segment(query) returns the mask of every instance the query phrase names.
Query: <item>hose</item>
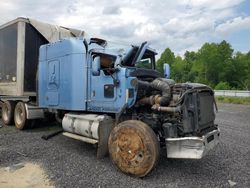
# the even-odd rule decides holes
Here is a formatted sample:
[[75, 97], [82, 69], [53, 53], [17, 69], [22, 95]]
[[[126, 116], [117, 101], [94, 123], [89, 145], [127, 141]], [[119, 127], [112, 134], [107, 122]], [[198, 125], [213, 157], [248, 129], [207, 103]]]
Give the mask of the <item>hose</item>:
[[171, 99], [171, 94], [170, 83], [167, 82], [169, 81], [163, 78], [157, 78], [150, 83], [145, 81], [138, 81], [138, 90], [142, 90], [151, 91], [154, 89], [156, 90], [160, 90], [162, 93], [162, 95], [153, 95], [149, 97], [145, 97], [138, 101], [138, 104], [147, 104], [151, 105], [158, 104], [162, 106], [168, 106], [169, 103]]
[[160, 101], [160, 105], [163, 106], [167, 106], [169, 103], [171, 99], [171, 92], [170, 87], [168, 82], [161, 78], [158, 78], [154, 80], [151, 84], [153, 88], [158, 90], [162, 91], [162, 95]]
[[163, 112], [175, 113], [180, 112], [181, 112], [181, 106], [173, 107], [165, 107], [157, 105], [153, 105], [152, 108], [152, 110]]

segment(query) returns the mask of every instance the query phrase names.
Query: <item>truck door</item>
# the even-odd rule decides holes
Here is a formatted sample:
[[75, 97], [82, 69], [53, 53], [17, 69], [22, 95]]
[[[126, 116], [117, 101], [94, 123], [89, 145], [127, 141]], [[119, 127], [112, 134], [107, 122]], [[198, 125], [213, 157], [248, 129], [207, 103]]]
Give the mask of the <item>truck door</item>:
[[[114, 78], [116, 78], [117, 74], [115, 71], [112, 71], [116, 58], [116, 57], [106, 54], [96, 54], [92, 55], [92, 61], [90, 62], [88, 88], [89, 88], [88, 95], [88, 110], [90, 111], [103, 112], [115, 112], [117, 107], [116, 105], [117, 97], [117, 86], [114, 82]], [[93, 64], [92, 64], [95, 60], [95, 58], [99, 58], [99, 70], [97, 71], [93, 69]]]

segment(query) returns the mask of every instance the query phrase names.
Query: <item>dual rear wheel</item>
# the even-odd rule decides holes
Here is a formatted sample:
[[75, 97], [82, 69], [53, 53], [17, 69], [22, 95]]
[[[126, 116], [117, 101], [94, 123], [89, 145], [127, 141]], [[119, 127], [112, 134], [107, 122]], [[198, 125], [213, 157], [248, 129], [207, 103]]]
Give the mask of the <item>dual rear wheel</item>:
[[17, 103], [14, 101], [4, 101], [2, 105], [2, 119], [4, 124], [7, 125], [13, 125], [11, 124], [15, 123], [16, 128], [22, 130], [28, 128], [28, 127], [30, 123], [28, 119], [27, 118], [27, 114], [25, 106], [25, 103], [21, 101]]
[[16, 105], [14, 113], [14, 120], [16, 128], [22, 130], [28, 128], [30, 124], [30, 120], [27, 119], [27, 114], [25, 106], [26, 105], [22, 102], [18, 102]]
[[2, 120], [5, 125], [11, 125], [13, 124], [14, 116], [14, 112], [16, 103], [13, 101], [6, 101], [2, 103]]

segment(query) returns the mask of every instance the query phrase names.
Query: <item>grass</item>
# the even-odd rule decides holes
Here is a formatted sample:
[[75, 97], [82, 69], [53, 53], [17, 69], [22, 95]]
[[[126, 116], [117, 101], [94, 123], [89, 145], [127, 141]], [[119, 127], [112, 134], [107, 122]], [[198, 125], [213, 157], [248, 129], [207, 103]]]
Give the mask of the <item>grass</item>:
[[243, 97], [245, 98], [241, 97], [233, 97], [217, 96], [216, 99], [217, 102], [225, 103], [238, 104], [250, 104], [250, 97]]

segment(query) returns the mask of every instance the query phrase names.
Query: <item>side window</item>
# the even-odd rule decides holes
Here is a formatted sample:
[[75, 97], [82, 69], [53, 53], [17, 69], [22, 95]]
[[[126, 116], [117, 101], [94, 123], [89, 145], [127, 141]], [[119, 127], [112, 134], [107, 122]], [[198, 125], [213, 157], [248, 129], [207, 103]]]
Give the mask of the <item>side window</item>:
[[96, 53], [92, 54], [92, 74], [95, 76], [99, 76], [100, 74], [100, 72], [102, 72], [106, 75], [111, 75], [115, 72], [114, 69], [116, 58], [116, 56], [109, 55], [107, 54]]
[[100, 57], [101, 65], [101, 69], [112, 68], [114, 68], [115, 58], [113, 56], [105, 55], [101, 55]]
[[109, 55], [105, 54], [101, 54], [100, 57], [100, 64], [101, 64], [100, 68], [104, 73], [106, 75], [111, 75], [115, 72], [112, 69], [114, 68], [116, 57], [114, 56]]

